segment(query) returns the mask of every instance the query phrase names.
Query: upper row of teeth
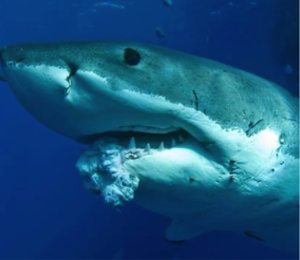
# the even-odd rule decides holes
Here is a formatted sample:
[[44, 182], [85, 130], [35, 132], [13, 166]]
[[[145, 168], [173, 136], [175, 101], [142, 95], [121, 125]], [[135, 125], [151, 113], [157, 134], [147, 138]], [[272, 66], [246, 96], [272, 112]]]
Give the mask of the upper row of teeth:
[[[131, 138], [128, 145], [128, 149], [135, 149], [137, 148], [136, 141], [134, 137], [131, 137]], [[157, 149], [159, 151], [161, 151], [165, 149], [165, 146], [163, 140], [159, 145]], [[146, 152], [150, 151], [151, 148], [150, 143], [147, 143], [144, 149], [145, 153]], [[176, 146], [178, 144], [174, 138], [172, 138], [171, 141], [171, 148]], [[179, 136], [179, 143], [181, 143], [185, 141], [183, 137], [180, 134]]]

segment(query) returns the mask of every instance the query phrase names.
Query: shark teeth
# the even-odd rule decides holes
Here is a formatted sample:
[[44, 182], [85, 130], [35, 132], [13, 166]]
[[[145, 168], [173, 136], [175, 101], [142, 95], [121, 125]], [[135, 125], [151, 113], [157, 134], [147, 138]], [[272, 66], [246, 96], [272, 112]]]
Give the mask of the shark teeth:
[[164, 135], [146, 135], [148, 134], [143, 135], [143, 133], [138, 133], [134, 136], [129, 137], [121, 134], [114, 133], [114, 135], [116, 139], [116, 143], [117, 143], [121, 146], [129, 150], [142, 149], [145, 151], [143, 152], [148, 152], [154, 148], [155, 146], [154, 150], [162, 151], [166, 149], [170, 149], [179, 145], [185, 142], [187, 142], [186, 141], [188, 137], [184, 135], [180, 134], [173, 134], [168, 136]]
[[[171, 148], [179, 145], [187, 141], [192, 136], [186, 131], [182, 129], [174, 132], [160, 134], [137, 131], [110, 131], [103, 133], [99, 135], [99, 139], [95, 139], [92, 143], [97, 141], [102, 140], [104, 144], [109, 145], [107, 144], [113, 143], [117, 144], [122, 147], [129, 150], [134, 149], [144, 149], [147, 151], [149, 150], [148, 143], [152, 149], [156, 151], [158, 146], [160, 150], [168, 149], [172, 149]], [[163, 147], [164, 148], [160, 147], [161, 141], [163, 143]], [[115, 153], [112, 150], [111, 153]]]
[[136, 144], [134, 136], [133, 138], [132, 136], [129, 142], [128, 149], [135, 149], [136, 148]]
[[164, 150], [164, 144], [165, 143], [161, 142], [158, 148], [159, 152], [160, 151]]
[[144, 147], [144, 152], [149, 152], [151, 148], [149, 143], [148, 142], [145, 148]]
[[185, 140], [180, 134], [178, 137], [180, 143], [183, 143]]
[[[144, 156], [155, 154], [175, 147], [186, 141], [187, 137], [185, 134], [174, 133], [166, 135], [149, 135], [141, 133], [138, 133], [134, 136], [117, 134], [113, 135], [114, 139], [112, 143], [109, 134], [107, 138], [100, 139], [93, 143], [87, 151], [83, 151], [80, 159], [76, 165], [81, 173], [86, 187], [93, 192], [97, 194], [102, 194], [106, 202], [114, 206], [118, 206], [130, 201], [134, 198], [134, 191], [139, 187], [139, 180], [138, 176], [129, 174], [123, 166], [126, 161], [136, 160]], [[159, 140], [160, 138], [164, 140]]]
[[173, 147], [177, 145], [177, 144], [174, 138], [172, 138], [171, 145]]
[[[136, 149], [137, 147], [136, 142], [134, 137], [131, 137], [130, 142], [129, 140], [128, 148], [129, 150]], [[151, 147], [149, 143], [147, 143], [144, 149], [145, 152], [149, 152], [151, 149]], [[178, 144], [174, 138], [172, 138], [171, 141], [171, 147], [175, 147]], [[164, 142], [161, 142], [158, 148], [159, 151], [161, 151], [165, 149]], [[179, 143], [183, 143], [185, 141], [182, 136], [179, 136], [178, 139], [179, 139]]]

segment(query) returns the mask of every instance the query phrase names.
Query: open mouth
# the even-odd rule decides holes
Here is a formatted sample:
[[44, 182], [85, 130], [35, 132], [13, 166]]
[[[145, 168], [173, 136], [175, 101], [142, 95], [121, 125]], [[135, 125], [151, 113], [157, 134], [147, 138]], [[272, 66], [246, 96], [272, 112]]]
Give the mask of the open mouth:
[[111, 131], [102, 133], [85, 136], [78, 139], [79, 142], [86, 144], [92, 144], [100, 139], [114, 142], [123, 147], [131, 146], [137, 148], [144, 148], [150, 145], [152, 149], [157, 149], [162, 147], [167, 148], [171, 148], [177, 145], [185, 142], [190, 136], [188, 132], [182, 129], [178, 129], [172, 128], [155, 130], [149, 131], [149, 127], [143, 127], [146, 129], [142, 129], [142, 127], [138, 127], [138, 130], [131, 130], [135, 127], [119, 127], [120, 131]]
[[124, 164], [131, 160], [137, 160], [145, 156], [152, 155], [162, 152], [167, 149], [177, 146], [185, 142], [191, 137], [189, 133], [182, 129], [171, 132], [165, 133], [150, 133], [131, 131], [115, 131], [107, 132], [87, 137], [85, 139], [90, 145], [89, 149], [83, 152], [76, 165], [80, 172], [87, 189], [97, 194], [101, 194], [104, 198], [105, 202], [113, 206], [118, 206], [134, 199], [134, 191], [139, 187], [139, 177], [135, 174], [126, 171]]

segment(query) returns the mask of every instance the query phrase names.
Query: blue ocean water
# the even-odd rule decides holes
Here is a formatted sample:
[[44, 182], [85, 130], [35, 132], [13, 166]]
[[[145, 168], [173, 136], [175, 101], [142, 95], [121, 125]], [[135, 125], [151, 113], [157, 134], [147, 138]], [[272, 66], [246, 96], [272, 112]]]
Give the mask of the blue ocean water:
[[[81, 179], [74, 165], [80, 155], [79, 145], [47, 129], [30, 116], [17, 102], [6, 85], [0, 81], [1, 94], [0, 99], [1, 116], [0, 141], [0, 259], [298, 259], [298, 257], [266, 247], [241, 235], [218, 232], [209, 233], [190, 241], [184, 245], [166, 245], [163, 234], [170, 220], [132, 205], [126, 206], [119, 212], [107, 207], [100, 198], [89, 193], [83, 187]], [[173, 6], [165, 6], [162, 0], [43, 0], [0, 0], [0, 46], [15, 43], [61, 40], [77, 40], [104, 39], [137, 41], [160, 45], [217, 60], [261, 76], [277, 83], [299, 96], [299, 41], [299, 1], [295, 0], [173, 0]], [[164, 32], [166, 37], [159, 37], [155, 31], [159, 26]]]

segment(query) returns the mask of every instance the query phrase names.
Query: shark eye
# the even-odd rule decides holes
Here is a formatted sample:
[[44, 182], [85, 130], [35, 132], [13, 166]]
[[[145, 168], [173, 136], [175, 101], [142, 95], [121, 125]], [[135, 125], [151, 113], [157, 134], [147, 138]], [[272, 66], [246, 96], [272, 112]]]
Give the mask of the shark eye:
[[140, 62], [141, 58], [140, 54], [135, 50], [130, 48], [126, 48], [124, 51], [124, 59], [127, 64], [131, 66], [135, 66], [136, 65]]

